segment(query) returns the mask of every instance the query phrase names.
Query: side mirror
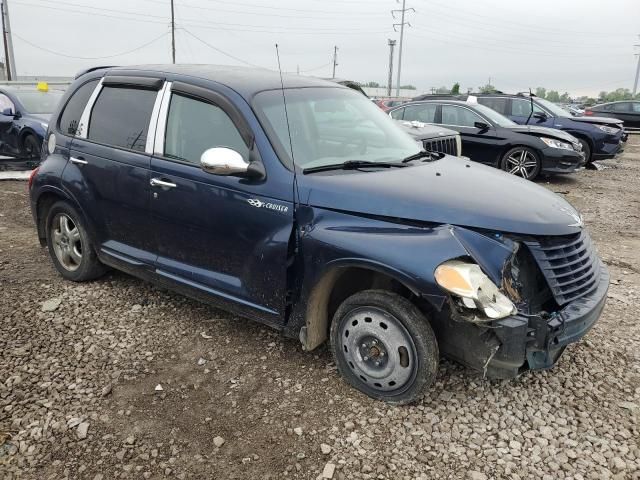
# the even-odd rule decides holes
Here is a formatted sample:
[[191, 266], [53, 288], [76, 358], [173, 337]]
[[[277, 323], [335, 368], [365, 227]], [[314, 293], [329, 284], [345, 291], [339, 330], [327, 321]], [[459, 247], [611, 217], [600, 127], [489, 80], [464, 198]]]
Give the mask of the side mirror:
[[14, 112], [12, 108], [10, 107], [6, 107], [8, 108], [4, 108], [0, 113], [2, 115], [12, 117], [14, 116]]
[[475, 122], [474, 125], [474, 127], [479, 129], [482, 130], [488, 130], [490, 127], [487, 123], [483, 122]]
[[201, 155], [200, 164], [203, 171], [211, 174], [225, 176], [242, 176], [248, 173], [250, 164], [244, 160], [242, 156], [236, 151], [232, 149], [223, 147], [215, 147], [207, 150]]
[[537, 119], [545, 121], [543, 120], [546, 120], [548, 118], [545, 112], [534, 112], [532, 116]]

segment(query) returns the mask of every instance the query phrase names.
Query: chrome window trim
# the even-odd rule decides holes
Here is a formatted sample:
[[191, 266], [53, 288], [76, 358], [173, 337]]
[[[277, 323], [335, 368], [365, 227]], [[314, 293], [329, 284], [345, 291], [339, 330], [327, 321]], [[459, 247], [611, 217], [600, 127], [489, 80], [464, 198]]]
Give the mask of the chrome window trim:
[[150, 118], [149, 123], [145, 148], [145, 153], [150, 154], [154, 153], [158, 122], [161, 108], [163, 103], [164, 97], [171, 82], [165, 82], [160, 90], [158, 90], [156, 100], [153, 107]]
[[89, 99], [81, 116], [76, 130], [75, 137], [78, 138], [87, 139], [89, 122], [93, 107], [102, 89], [104, 76], [96, 86]]
[[151, 153], [157, 156], [164, 156], [164, 141], [166, 130], [167, 119], [168, 115], [170, 102], [172, 95], [172, 82], [166, 82], [162, 90], [162, 98], [159, 107], [156, 124], [153, 147]]

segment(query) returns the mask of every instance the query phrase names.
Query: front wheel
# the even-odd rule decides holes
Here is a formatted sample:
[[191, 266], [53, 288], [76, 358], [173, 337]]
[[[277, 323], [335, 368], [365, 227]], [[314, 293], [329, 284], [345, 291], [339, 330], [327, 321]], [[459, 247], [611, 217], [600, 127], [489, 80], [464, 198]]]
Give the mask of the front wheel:
[[501, 169], [509, 173], [518, 176], [528, 180], [533, 180], [538, 176], [541, 170], [541, 161], [537, 153], [527, 147], [519, 146], [511, 149], [505, 153], [501, 161]]
[[41, 153], [41, 145], [37, 138], [33, 135], [29, 134], [24, 138], [23, 145], [23, 153], [24, 158], [32, 159], [39, 158]]
[[410, 301], [394, 293], [380, 290], [367, 290], [355, 294], [348, 298], [340, 305], [333, 318], [330, 335], [331, 348], [339, 372], [353, 387], [373, 398], [395, 404], [405, 404], [417, 401], [436, 378], [439, 356], [437, 341], [427, 319]]
[[589, 142], [581, 138], [578, 138], [578, 140], [582, 146], [582, 151], [584, 155], [585, 160], [585, 164], [591, 163], [592, 162], [591, 155], [591, 148]]

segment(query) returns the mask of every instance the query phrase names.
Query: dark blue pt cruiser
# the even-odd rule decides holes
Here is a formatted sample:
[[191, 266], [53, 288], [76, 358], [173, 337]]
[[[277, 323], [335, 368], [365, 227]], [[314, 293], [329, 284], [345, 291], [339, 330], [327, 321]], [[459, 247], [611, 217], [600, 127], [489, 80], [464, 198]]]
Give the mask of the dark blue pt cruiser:
[[567, 345], [580, 339], [596, 322], [604, 306], [609, 277], [576, 210], [562, 198], [530, 182], [464, 159], [427, 152], [371, 102], [350, 88], [315, 79], [285, 75], [282, 86], [278, 73], [242, 68], [180, 65], [93, 69], [80, 75], [69, 89], [49, 123], [42, 163], [29, 180], [31, 204], [40, 242], [48, 247], [53, 264], [64, 278], [74, 281], [95, 280], [110, 266], [264, 323], [298, 339], [307, 351], [329, 341], [338, 369], [351, 385], [372, 397], [398, 404], [416, 401], [434, 380], [441, 353], [494, 378], [509, 378], [526, 371], [553, 367]]

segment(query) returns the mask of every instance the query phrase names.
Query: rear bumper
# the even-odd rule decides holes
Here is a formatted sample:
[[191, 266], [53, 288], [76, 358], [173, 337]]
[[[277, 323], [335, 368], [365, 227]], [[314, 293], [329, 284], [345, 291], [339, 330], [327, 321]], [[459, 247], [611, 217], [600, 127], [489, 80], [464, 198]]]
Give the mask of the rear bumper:
[[605, 304], [609, 283], [609, 273], [601, 262], [600, 276], [597, 288], [590, 294], [575, 300], [549, 316], [532, 315], [528, 316], [518, 314], [486, 324], [476, 324], [451, 318], [443, 319], [433, 324], [443, 354], [460, 362], [471, 368], [482, 371], [485, 376], [492, 378], [513, 378], [528, 370], [549, 369], [555, 365], [567, 345], [578, 341], [592, 328], [600, 316]]

